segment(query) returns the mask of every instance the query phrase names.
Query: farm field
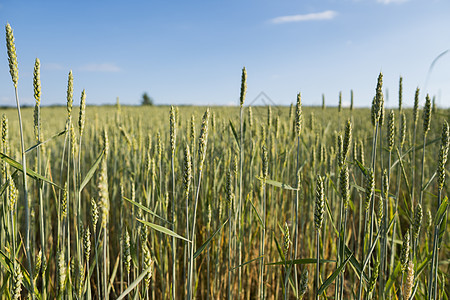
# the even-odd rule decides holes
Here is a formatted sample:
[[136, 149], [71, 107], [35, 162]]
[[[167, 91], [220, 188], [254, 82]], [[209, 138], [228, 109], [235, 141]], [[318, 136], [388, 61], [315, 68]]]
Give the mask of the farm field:
[[[36, 108], [1, 109], [0, 244], [0, 292], [2, 299], [20, 299], [28, 296], [34, 299], [232, 299], [316, 299], [447, 299], [449, 288], [448, 185], [449, 111], [434, 106], [430, 97], [417, 91], [414, 108], [401, 107], [389, 108], [384, 108], [382, 74], [374, 82], [374, 97], [371, 110], [325, 103], [322, 107], [301, 107], [301, 94], [293, 95], [291, 107], [245, 106], [246, 72], [242, 72], [241, 97], [235, 107], [153, 106], [84, 106], [88, 94], [73, 95], [73, 76], [69, 74], [66, 107], [40, 107], [39, 65], [37, 60], [34, 77]], [[17, 61], [15, 67], [10, 38], [8, 51], [13, 82], [11, 89], [17, 90]]]

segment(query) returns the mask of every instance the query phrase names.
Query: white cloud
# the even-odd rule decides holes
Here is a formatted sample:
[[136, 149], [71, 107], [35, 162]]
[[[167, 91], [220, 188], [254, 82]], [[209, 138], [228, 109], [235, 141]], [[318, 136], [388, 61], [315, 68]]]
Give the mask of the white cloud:
[[84, 65], [79, 68], [81, 71], [94, 72], [118, 72], [122, 70], [115, 64], [113, 63], [99, 63], [101, 64], [91, 63], [93, 64], [88, 64]]
[[[318, 13], [302, 14], [286, 16], [281, 16], [270, 20], [271, 23], [277, 24], [295, 22], [313, 21], [322, 20], [328, 20], [332, 19], [337, 16], [337, 12], [330, 10], [329, 10], [322, 12]], [[390, 0], [386, 0], [384, 1], [388, 1]]]
[[377, 0], [378, 3], [387, 4], [385, 5], [394, 3], [397, 4], [404, 3], [410, 0]]

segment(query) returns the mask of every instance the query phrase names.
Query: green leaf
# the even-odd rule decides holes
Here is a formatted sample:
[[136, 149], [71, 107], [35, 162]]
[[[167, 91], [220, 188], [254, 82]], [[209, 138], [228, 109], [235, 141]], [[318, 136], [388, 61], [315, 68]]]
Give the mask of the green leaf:
[[446, 210], [447, 212], [448, 203], [448, 199], [449, 198], [445, 197], [440, 206], [436, 214], [435, 219], [435, 226], [439, 226], [441, 223], [444, 217]]
[[240, 150], [240, 145], [238, 136], [236, 131], [231, 120], [229, 120], [229, 122], [231, 129], [233, 133], [233, 135], [235, 139], [237, 145]]
[[208, 240], [199, 247], [194, 254], [194, 257], [192, 258], [196, 259], [209, 244], [215, 236], [223, 227], [228, 221], [228, 218], [208, 239]]
[[140, 219], [136, 218], [136, 220], [147, 226], [152, 228], [167, 235], [169, 235], [188, 242], [192, 242], [191, 241], [187, 239], [168, 229], [162, 226], [151, 223]]
[[150, 266], [150, 267], [143, 271], [136, 280], [133, 281], [130, 285], [117, 299], [117, 300], [121, 300], [122, 299], [134, 289], [144, 278], [151, 269], [152, 266]]
[[158, 218], [167, 223], [172, 224], [166, 220], [158, 215], [148, 208], [139, 203], [127, 198], [123, 196], [123, 199], [131, 203], [141, 209], [145, 211]]
[[322, 294], [325, 290], [335, 279], [340, 273], [350, 259], [353, 255], [352, 253], [333, 273], [329, 276], [321, 286], [319, 289], [318, 294], [318, 295]]
[[242, 264], [231, 269], [232, 270], [234, 270], [242, 267], [255, 261], [259, 260], [264, 256], [262, 255], [258, 257], [243, 263]]
[[[265, 178], [265, 183], [284, 189], [291, 190], [299, 190], [296, 188], [294, 188], [288, 185], [274, 180], [266, 179]], [[256, 177], [257, 179], [262, 181], [264, 178], [257, 176]]]
[[392, 286], [396, 280], [398, 276], [401, 271], [401, 264], [399, 261], [394, 271], [391, 275], [387, 282], [384, 290], [384, 294], [387, 295]]
[[104, 150], [103, 150], [98, 157], [92, 166], [87, 173], [86, 176], [82, 182], [80, 186], [79, 190], [80, 194], [81, 192], [93, 176], [98, 167], [99, 163], [100, 163], [102, 158], [104, 154]]
[[438, 242], [438, 249], [440, 249], [442, 243], [443, 237], [446, 231], [447, 225], [447, 219], [446, 214], [447, 216], [447, 211], [444, 213], [443, 222], [442, 221], [439, 227]]
[[27, 153], [33, 150], [41, 145], [45, 144], [53, 139], [54, 139], [66, 133], [67, 131], [65, 130], [61, 132], [56, 134], [48, 139], [42, 142], [40, 142], [29, 148], [24, 152]]
[[360, 162], [356, 159], [354, 159], [354, 160], [358, 166], [365, 176], [367, 176], [368, 172], [368, 171], [361, 162]]
[[[315, 258], [306, 258], [302, 259], [298, 259], [275, 262], [267, 263], [264, 265], [284, 265], [286, 262], [286, 265], [291, 264], [296, 264], [294, 265], [301, 264], [315, 264], [317, 263], [317, 259]], [[330, 263], [335, 262], [335, 260], [331, 260], [321, 259], [319, 261], [320, 264], [325, 263]]]
[[264, 227], [264, 225], [261, 217], [259, 213], [253, 203], [249, 197], [247, 197], [249, 202], [251, 203], [253, 209], [257, 216], [261, 226], [262, 226], [263, 229]]
[[9, 273], [12, 273], [13, 267], [11, 260], [9, 259], [7, 255], [0, 250], [0, 264], [4, 266], [3, 267], [9, 271]]
[[[32, 170], [28, 168], [27, 168], [26, 172], [28, 176], [29, 176], [36, 180], [41, 180], [50, 184], [60, 189], [62, 189], [60, 186], [47, 179], [41, 175]], [[11, 166], [16, 169], [22, 172], [23, 172], [23, 165], [18, 162], [14, 160], [6, 155], [2, 153], [0, 153], [0, 159], [1, 159], [6, 162]]]

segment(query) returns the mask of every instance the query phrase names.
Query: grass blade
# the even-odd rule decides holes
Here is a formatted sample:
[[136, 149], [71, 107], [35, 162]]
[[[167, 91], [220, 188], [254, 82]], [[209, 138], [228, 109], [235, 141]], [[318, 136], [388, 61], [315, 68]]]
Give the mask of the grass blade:
[[[26, 174], [32, 178], [36, 180], [41, 180], [50, 184], [60, 189], [63, 189], [58, 185], [32, 170], [28, 168], [26, 170]], [[22, 172], [23, 172], [23, 165], [13, 159], [2, 153], [0, 153], [0, 159], [4, 161], [14, 168]]]
[[169, 224], [173, 224], [158, 215], [148, 208], [139, 203], [125, 197], [123, 197], [123, 199], [131, 203], [144, 211], [145, 211], [156, 217], [165, 222]]
[[318, 295], [322, 294], [325, 290], [335, 279], [340, 273], [350, 259], [353, 255], [352, 253], [333, 273], [329, 276], [321, 286], [319, 289], [318, 294]]
[[42, 142], [40, 142], [29, 148], [24, 152], [27, 153], [42, 145], [47, 143], [56, 138], [63, 135], [68, 131], [65, 130], [61, 132], [56, 134], [48, 139]]
[[93, 176], [98, 167], [99, 164], [104, 154], [104, 150], [103, 150], [94, 163], [88, 172], [87, 172], [86, 176], [82, 182], [79, 189], [79, 191], [80, 193]]
[[191, 241], [187, 239], [168, 229], [162, 226], [151, 223], [140, 219], [136, 218], [136, 220], [147, 226], [151, 228], [167, 235], [175, 237], [179, 239], [181, 239], [188, 242], [192, 242]]
[[117, 299], [117, 300], [121, 300], [122, 299], [132, 291], [144, 278], [151, 269], [151, 265], [150, 267], [143, 271], [130, 285]]
[[[316, 258], [306, 258], [302, 259], [298, 259], [275, 262], [267, 263], [264, 265], [284, 265], [286, 262], [286, 265], [293, 264], [297, 265], [298, 264], [316, 264], [317, 260]], [[319, 263], [331, 263], [336, 261], [334, 260], [332, 260], [320, 259]]]
[[193, 258], [196, 259], [204, 250], [209, 244], [215, 236], [223, 227], [228, 221], [228, 218], [208, 239], [208, 240], [199, 247], [194, 254]]

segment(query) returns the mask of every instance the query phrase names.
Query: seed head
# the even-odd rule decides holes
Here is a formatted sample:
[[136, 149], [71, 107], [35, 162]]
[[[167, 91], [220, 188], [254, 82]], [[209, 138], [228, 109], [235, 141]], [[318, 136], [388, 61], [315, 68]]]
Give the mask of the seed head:
[[340, 169], [343, 166], [345, 158], [344, 156], [343, 143], [343, 139], [341, 134], [338, 134], [337, 139], [337, 148], [338, 152], [337, 155], [338, 165]]
[[253, 126], [253, 118], [252, 109], [250, 105], [248, 108], [248, 113], [249, 125], [251, 129]]
[[307, 268], [304, 268], [301, 275], [300, 279], [299, 290], [299, 295], [300, 299], [302, 299], [308, 288], [308, 272]]
[[60, 251], [58, 254], [58, 277], [59, 289], [59, 293], [61, 293], [64, 291], [66, 275], [66, 265], [63, 251]]
[[339, 95], [339, 99], [338, 108], [338, 112], [340, 113], [342, 109], [342, 93], [340, 90]]
[[88, 264], [89, 262], [91, 247], [90, 235], [91, 236], [90, 230], [88, 225], [87, 227], [84, 236], [84, 243], [85, 259]]
[[378, 278], [379, 272], [380, 263], [379, 260], [376, 260], [373, 267], [373, 272], [371, 275], [369, 282], [369, 294], [373, 292], [374, 289]]
[[268, 175], [268, 156], [267, 149], [265, 145], [263, 145], [262, 148], [262, 173], [263, 179], [267, 179]]
[[145, 270], [149, 268], [150, 268], [145, 277], [145, 283], [147, 288], [147, 290], [150, 285], [150, 283], [152, 276], [152, 269], [153, 261], [151, 257], [151, 253], [146, 243], [145, 243], [143, 247], [144, 264], [144, 268]]
[[99, 215], [98, 207], [96, 202], [93, 197], [92, 199], [91, 197], [91, 209], [93, 225], [94, 233], [96, 232], [96, 226], [98, 221]]
[[408, 262], [409, 257], [410, 245], [410, 238], [409, 231], [407, 231], [403, 239], [403, 243], [400, 255], [400, 260], [402, 267], [402, 273], [406, 270]]
[[326, 107], [325, 102], [325, 96], [326, 95], [322, 94], [322, 110], [325, 110]]
[[124, 261], [127, 272], [130, 273], [131, 267], [131, 249], [130, 236], [127, 228], [125, 228], [124, 237], [124, 260], [126, 261]]
[[345, 128], [345, 132], [343, 144], [343, 158], [342, 156], [343, 162], [345, 162], [346, 158], [347, 158], [351, 143], [352, 137], [352, 124], [350, 120], [347, 120], [346, 126]]
[[79, 133], [80, 137], [82, 136], [84, 129], [85, 123], [85, 119], [86, 101], [86, 94], [84, 88], [81, 94], [80, 106], [79, 119], [78, 126], [79, 124]]
[[395, 121], [394, 112], [395, 111], [391, 110], [388, 117], [388, 129], [387, 127], [388, 133], [388, 137], [387, 135], [388, 141], [388, 151], [390, 152], [393, 150], [395, 134], [395, 127], [394, 123]]
[[232, 207], [233, 200], [234, 198], [233, 189], [233, 185], [232, 174], [230, 170], [228, 170], [227, 173], [226, 181], [226, 185], [227, 199], [229, 207]]
[[13, 180], [11, 176], [9, 175], [8, 174], [9, 188], [9, 201], [10, 211], [14, 211], [15, 205], [17, 199], [18, 193], [18, 189], [17, 189]]
[[14, 38], [13, 31], [9, 23], [7, 23], [5, 27], [6, 31], [6, 38], [7, 50], [8, 58], [10, 73], [15, 88], [17, 88], [18, 82], [18, 65], [17, 60], [15, 43]]
[[35, 61], [34, 72], [33, 80], [34, 92], [35, 103], [34, 116], [34, 126], [36, 142], [40, 140], [39, 134], [40, 114], [41, 89], [40, 82], [40, 62], [38, 58], [37, 57]]
[[359, 143], [359, 155], [358, 159], [361, 164], [363, 165], [365, 164], [364, 157], [365, 159], [364, 154], [364, 144], [362, 140], [360, 140]]
[[203, 168], [203, 164], [206, 156], [206, 151], [208, 136], [208, 124], [210, 112], [209, 107], [205, 112], [202, 119], [202, 124], [199, 139], [199, 147], [198, 151], [199, 159], [199, 168], [200, 172]]
[[417, 124], [418, 118], [419, 100], [419, 91], [420, 91], [418, 87], [417, 88], [415, 94], [413, 110], [413, 118], [414, 124]]
[[353, 90], [351, 90], [350, 93], [351, 96], [350, 99], [351, 97], [350, 102], [350, 111], [354, 110], [353, 109], [354, 98], [353, 97]]
[[383, 78], [383, 76], [381, 72], [379, 73], [376, 90], [376, 94], [373, 105], [373, 118], [375, 122], [373, 123], [379, 122], [381, 123], [380, 119], [384, 108], [384, 98], [382, 90]]
[[403, 111], [402, 110], [402, 102], [403, 86], [403, 79], [400, 75], [399, 82], [399, 112]]
[[426, 100], [423, 115], [423, 127], [424, 135], [428, 135], [427, 134], [430, 129], [431, 113], [431, 101], [429, 96], [427, 93]]
[[345, 165], [341, 168], [340, 175], [340, 188], [342, 200], [344, 204], [344, 208], [347, 209], [349, 200], [350, 199], [349, 184], [349, 176], [348, 169], [347, 165]]
[[414, 217], [413, 224], [413, 229], [412, 233], [413, 239], [417, 239], [420, 231], [423, 213], [421, 204], [420, 203], [416, 205]]
[[403, 299], [406, 300], [410, 299], [414, 285], [414, 265], [412, 261], [411, 260], [408, 262], [406, 279], [403, 285]]
[[73, 103], [73, 76], [72, 71], [70, 71], [68, 77], [67, 96], [67, 106], [68, 116], [69, 120], [71, 118], [71, 114]]
[[320, 175], [318, 175], [316, 181], [316, 196], [314, 216], [315, 228], [318, 231], [320, 231], [322, 226], [324, 210], [324, 188], [323, 181]]
[[14, 262], [13, 281], [12, 291], [13, 295], [12, 299], [17, 300], [21, 298], [21, 294], [22, 286], [23, 275], [21, 271], [20, 265], [18, 263]]
[[438, 179], [438, 191], [442, 191], [444, 185], [445, 179], [445, 166], [447, 161], [450, 143], [449, 132], [449, 127], [448, 122], [444, 121], [442, 132], [441, 144], [439, 154], [438, 165], [437, 169]]
[[191, 182], [192, 170], [191, 154], [190, 153], [189, 147], [186, 143], [184, 151], [184, 176], [183, 180], [185, 197], [187, 199], [189, 196]]
[[365, 177], [365, 196], [366, 194], [365, 201], [365, 211], [367, 212], [369, 208], [370, 204], [374, 191], [375, 186], [374, 179], [374, 174], [372, 169], [369, 169], [367, 174]]
[[67, 215], [67, 199], [68, 195], [67, 186], [67, 181], [66, 181], [64, 186], [63, 193], [63, 198], [61, 204], [61, 214], [62, 218], [66, 217]]
[[170, 111], [170, 140], [171, 150], [172, 156], [173, 156], [175, 152], [176, 134], [176, 125], [175, 110], [173, 106], [171, 106]]
[[246, 79], [247, 81], [247, 73], [245, 67], [242, 70], [241, 84], [240, 97], [240, 107], [242, 108], [244, 104], [246, 94], [247, 86]]
[[302, 110], [301, 99], [301, 95], [302, 94], [298, 93], [297, 98], [296, 108], [295, 125], [295, 133], [299, 136], [301, 131], [302, 125]]
[[283, 254], [286, 261], [288, 258], [288, 253], [290, 245], [290, 238], [289, 227], [287, 223], [288, 222], [285, 222], [284, 227], [284, 235], [283, 239], [284, 241]]
[[407, 125], [406, 120], [406, 116], [404, 112], [401, 113], [401, 118], [400, 135], [400, 145], [402, 148], [404, 144], [406, 139], [406, 129]]

